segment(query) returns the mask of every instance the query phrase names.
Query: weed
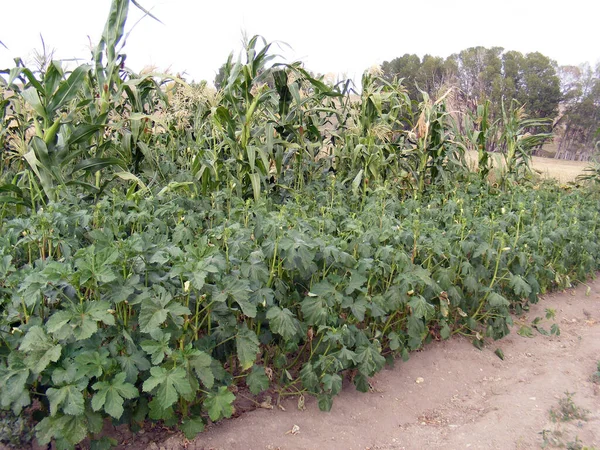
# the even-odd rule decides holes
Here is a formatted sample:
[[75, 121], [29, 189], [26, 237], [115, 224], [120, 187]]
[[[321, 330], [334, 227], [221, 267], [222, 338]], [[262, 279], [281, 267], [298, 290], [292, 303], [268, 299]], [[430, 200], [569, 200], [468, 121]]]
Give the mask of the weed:
[[597, 450], [596, 447], [592, 447], [584, 445], [580, 439], [576, 436], [574, 440], [572, 441], [568, 441], [566, 444], [566, 449], [569, 450]]
[[588, 411], [577, 406], [573, 400], [573, 395], [576, 394], [565, 391], [565, 396], [560, 399], [558, 407], [550, 409], [550, 417], [553, 422], [569, 422], [573, 420], [587, 420]]
[[591, 376], [591, 381], [596, 384], [600, 384], [600, 361], [598, 361], [597, 364], [596, 370]]

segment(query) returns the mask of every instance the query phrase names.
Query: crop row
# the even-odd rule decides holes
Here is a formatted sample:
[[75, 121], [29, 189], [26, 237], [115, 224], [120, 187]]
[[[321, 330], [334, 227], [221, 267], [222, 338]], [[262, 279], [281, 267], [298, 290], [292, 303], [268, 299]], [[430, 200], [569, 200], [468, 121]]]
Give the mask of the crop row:
[[399, 198], [397, 190], [381, 187], [359, 198], [338, 183], [334, 175], [323, 176], [303, 193], [282, 203], [273, 200], [245, 201], [220, 191], [198, 200], [169, 194], [154, 198], [107, 196], [93, 206], [76, 200], [50, 205], [34, 214], [5, 221], [0, 231], [0, 270], [2, 358], [0, 365], [0, 404], [18, 414], [33, 404], [47, 413], [35, 429], [41, 444], [54, 438], [60, 447], [69, 447], [101, 429], [103, 416], [138, 425], [148, 418], [179, 426], [189, 437], [202, 430], [206, 421], [230, 417], [234, 411], [232, 386], [247, 387], [254, 395], [271, 388], [280, 394], [316, 394], [320, 408], [328, 411], [341, 388], [343, 373], [350, 373], [358, 390], [369, 390], [368, 378], [381, 370], [388, 358], [409, 353], [433, 339], [446, 339], [457, 333], [471, 336], [476, 344], [506, 335], [512, 323], [510, 311], [523, 309], [549, 288], [563, 287], [594, 272], [599, 267], [598, 198], [582, 191], [564, 192], [552, 184], [499, 190], [474, 177], [464, 180], [459, 188], [433, 186], [421, 200]]

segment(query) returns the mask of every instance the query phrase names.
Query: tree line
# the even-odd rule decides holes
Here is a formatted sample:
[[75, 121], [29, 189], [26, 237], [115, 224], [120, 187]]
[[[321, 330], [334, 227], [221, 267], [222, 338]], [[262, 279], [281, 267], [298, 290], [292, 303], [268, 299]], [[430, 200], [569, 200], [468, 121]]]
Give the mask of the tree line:
[[514, 99], [524, 106], [526, 114], [532, 118], [551, 118], [555, 140], [555, 158], [578, 160], [588, 160], [594, 155], [600, 121], [600, 64], [593, 68], [586, 64], [579, 66], [558, 66], [556, 62], [538, 52], [523, 54], [516, 51], [506, 51], [500, 47], [487, 48], [479, 46], [466, 49], [445, 58], [429, 55], [422, 58], [415, 54], [407, 54], [382, 64], [381, 69], [386, 80], [402, 79], [412, 100], [421, 101], [424, 92], [433, 97], [441, 95], [451, 87], [455, 88], [450, 98], [452, 110], [459, 112], [476, 111], [477, 106], [489, 102], [490, 120], [500, 119], [502, 108]]

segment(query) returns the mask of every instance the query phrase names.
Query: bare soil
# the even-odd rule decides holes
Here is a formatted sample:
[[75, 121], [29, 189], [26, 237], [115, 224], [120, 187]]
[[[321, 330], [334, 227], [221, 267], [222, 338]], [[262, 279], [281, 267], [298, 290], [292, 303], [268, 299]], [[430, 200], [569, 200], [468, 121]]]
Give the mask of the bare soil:
[[[600, 280], [571, 290], [545, 296], [525, 315], [515, 318], [515, 327], [508, 337], [488, 344], [483, 350], [476, 349], [467, 338], [460, 337], [428, 345], [423, 351], [412, 354], [408, 363], [398, 361], [394, 368], [386, 369], [372, 379], [372, 393], [358, 393], [350, 383], [335, 400], [332, 412], [320, 412], [313, 398], [306, 397], [304, 410], [298, 409], [298, 398], [288, 398], [281, 403], [285, 409], [259, 409], [212, 426], [192, 442], [185, 441], [180, 435], [173, 435], [160, 443], [136, 436], [126, 446], [159, 449], [254, 449], [258, 450], [327, 449], [520, 449], [548, 448], [582, 448], [577, 445], [600, 448], [600, 386], [592, 380], [600, 354]], [[517, 332], [522, 324], [530, 324], [535, 317], [544, 317], [546, 308], [555, 308], [556, 319], [541, 321], [546, 330], [555, 322], [560, 326], [560, 336], [545, 336], [534, 330], [533, 337], [520, 336]], [[567, 399], [566, 391], [572, 396], [572, 409], [586, 417], [563, 422], [551, 420], [551, 409], [560, 417], [560, 401]], [[506, 358], [502, 361], [494, 352], [499, 347]]]

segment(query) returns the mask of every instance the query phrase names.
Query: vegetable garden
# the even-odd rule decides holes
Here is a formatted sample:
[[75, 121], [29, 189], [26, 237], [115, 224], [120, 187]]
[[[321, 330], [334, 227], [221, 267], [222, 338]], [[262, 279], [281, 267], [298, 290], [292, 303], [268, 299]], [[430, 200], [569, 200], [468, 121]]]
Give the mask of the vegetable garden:
[[[280, 64], [258, 36], [248, 41], [242, 60], [228, 59], [223, 89], [215, 93], [204, 86], [157, 74], [136, 74], [123, 67], [120, 50], [129, 1], [115, 0], [92, 62], [67, 72], [55, 61], [35, 72], [19, 61], [0, 78], [0, 141], [2, 145], [0, 261], [0, 405], [17, 416], [29, 414], [38, 441], [69, 449], [101, 431], [105, 419], [139, 428], [145, 421], [159, 421], [193, 438], [209, 422], [232, 416], [236, 392], [316, 395], [320, 409], [329, 410], [347, 374], [359, 391], [369, 390], [369, 378], [398, 356], [404, 359], [428, 342], [458, 334], [470, 336], [477, 347], [510, 333], [511, 313], [519, 313], [543, 293], [587, 278], [600, 267], [598, 192], [585, 186], [567, 188], [535, 179], [528, 166], [531, 149], [547, 139], [546, 121], [526, 118], [520, 105], [506, 103], [502, 117], [492, 123], [483, 103], [474, 115], [459, 117], [446, 109], [444, 96], [414, 103], [400, 82], [387, 82], [375, 73], [365, 73], [358, 101], [348, 81], [329, 87], [298, 64]], [[494, 169], [485, 151], [490, 142], [504, 151], [505, 166]], [[479, 169], [470, 171], [464, 152], [478, 150]]]

